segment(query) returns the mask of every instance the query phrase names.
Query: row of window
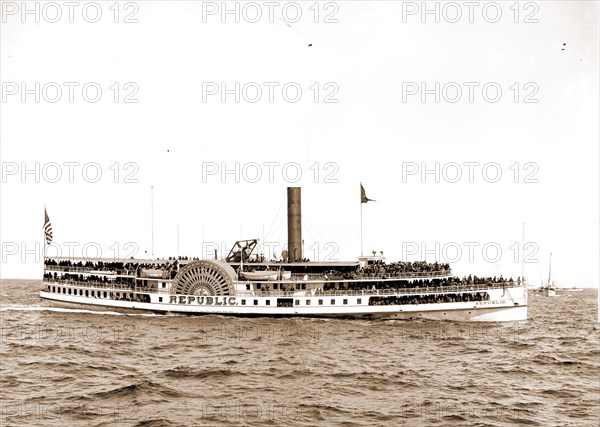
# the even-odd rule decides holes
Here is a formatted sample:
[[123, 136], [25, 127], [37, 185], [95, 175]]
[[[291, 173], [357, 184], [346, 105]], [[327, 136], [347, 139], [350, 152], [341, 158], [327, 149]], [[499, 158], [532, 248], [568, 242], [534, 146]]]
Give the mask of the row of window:
[[[66, 294], [71, 295], [100, 298], [109, 298], [108, 292], [104, 291], [72, 288], [68, 288], [52, 286], [48, 286], [48, 290], [49, 292]], [[126, 292], [116, 292], [116, 299], [127, 298], [131, 298], [131, 294]]]
[[[289, 284], [281, 284], [281, 286], [280, 287], [278, 283], [274, 282], [274, 283], [265, 284], [257, 283], [256, 285], [256, 289], [259, 290], [263, 289], [268, 290], [272, 289], [271, 288], [275, 290], [279, 289], [284, 290], [285, 286], [289, 287], [293, 285]], [[297, 290], [306, 290], [306, 283], [296, 283], [293, 287]], [[251, 290], [251, 284], [246, 284], [246, 290]]]
[[[279, 307], [291, 306], [291, 301], [283, 301], [281, 298], [276, 305]], [[317, 305], [324, 305], [324, 299], [317, 299]], [[310, 306], [312, 299], [305, 299], [305, 305]], [[357, 306], [362, 304], [362, 298], [357, 298], [356, 302]], [[336, 305], [336, 299], [330, 299], [330, 305]], [[348, 299], [342, 299], [342, 305], [348, 305]], [[297, 299], [293, 301], [296, 306], [300, 305], [300, 301], [301, 300]], [[264, 303], [268, 306], [272, 305], [271, 304], [271, 300], [267, 299]], [[253, 298], [253, 305], [258, 305], [259, 300]], [[241, 299], [241, 305], [246, 305], [246, 299]]]
[[[52, 286], [48, 286], [48, 291], [55, 293], [59, 293], [71, 295], [76, 295], [88, 297], [105, 298], [127, 299], [132, 297], [131, 293], [123, 292], [117, 292], [113, 295], [109, 296], [107, 291], [60, 287]], [[292, 298], [281, 298], [277, 300], [277, 307], [292, 307]], [[305, 299], [305, 306], [310, 306], [312, 303], [312, 299]], [[324, 305], [324, 299], [317, 299], [317, 305]], [[356, 302], [357, 306], [362, 304], [362, 298], [357, 298]], [[294, 305], [299, 306], [301, 301], [298, 299], [294, 299]], [[342, 305], [348, 305], [348, 299], [344, 298], [342, 301]], [[271, 306], [271, 299], [267, 299], [265, 302], [266, 306]], [[247, 305], [247, 299], [241, 299], [241, 305]], [[330, 305], [336, 305], [336, 299], [330, 299]], [[253, 299], [253, 305], [258, 306], [259, 300], [257, 299]], [[162, 302], [163, 298], [158, 296], [158, 302]]]
[[142, 281], [138, 281], [138, 282], [141, 286], [146, 288], [151, 287], [152, 287], [152, 283], [156, 282], [156, 287], [159, 288], [165, 288], [167, 287], [166, 282], [162, 282], [147, 280], [140, 280]]

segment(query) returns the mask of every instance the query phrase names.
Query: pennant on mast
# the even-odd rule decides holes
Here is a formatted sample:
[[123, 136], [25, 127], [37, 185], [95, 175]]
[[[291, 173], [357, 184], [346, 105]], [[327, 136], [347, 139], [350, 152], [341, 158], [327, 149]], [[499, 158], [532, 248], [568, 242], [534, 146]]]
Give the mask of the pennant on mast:
[[366, 203], [370, 201], [375, 201], [377, 200], [370, 199], [366, 196], [366, 192], [361, 182], [360, 186], [361, 192], [361, 204], [364, 203]]

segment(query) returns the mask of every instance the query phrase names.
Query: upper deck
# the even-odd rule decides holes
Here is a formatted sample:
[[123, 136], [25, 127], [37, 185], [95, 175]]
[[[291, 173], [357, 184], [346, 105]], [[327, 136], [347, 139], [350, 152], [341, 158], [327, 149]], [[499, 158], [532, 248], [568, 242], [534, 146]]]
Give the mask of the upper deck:
[[[236, 273], [235, 281], [249, 281], [259, 283], [264, 281], [242, 277], [239, 272], [264, 272], [275, 273], [288, 272], [290, 277], [282, 281], [294, 282], [311, 280], [347, 282], [381, 280], [408, 280], [450, 277], [452, 272], [448, 264], [417, 262], [398, 262], [387, 264], [381, 260], [364, 265], [362, 262], [298, 262], [288, 263], [272, 261], [270, 262], [231, 262], [227, 263]], [[172, 280], [180, 269], [199, 259], [125, 259], [121, 260], [107, 259], [83, 259], [58, 257], [45, 260], [44, 269], [45, 276], [48, 272], [56, 277], [59, 273], [85, 277], [94, 276], [111, 279], [122, 279], [126, 278]]]

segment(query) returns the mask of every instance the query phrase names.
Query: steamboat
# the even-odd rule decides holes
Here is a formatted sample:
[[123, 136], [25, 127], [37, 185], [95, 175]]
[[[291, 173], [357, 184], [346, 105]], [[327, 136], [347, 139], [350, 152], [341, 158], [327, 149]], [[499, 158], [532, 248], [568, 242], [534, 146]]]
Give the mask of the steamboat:
[[448, 264], [421, 262], [406, 262], [386, 263], [383, 255], [362, 256], [352, 262], [311, 262], [302, 257], [301, 208], [300, 187], [292, 187], [288, 190], [288, 249], [282, 253], [282, 259], [268, 261], [256, 253], [258, 239], [237, 241], [224, 259], [187, 259], [103, 259], [44, 258], [43, 288], [39, 295], [45, 306], [117, 312], [192, 315], [224, 315], [266, 317], [311, 317], [408, 320], [413, 319], [464, 321], [514, 321], [527, 319], [527, 290], [525, 281], [500, 278], [456, 277]]

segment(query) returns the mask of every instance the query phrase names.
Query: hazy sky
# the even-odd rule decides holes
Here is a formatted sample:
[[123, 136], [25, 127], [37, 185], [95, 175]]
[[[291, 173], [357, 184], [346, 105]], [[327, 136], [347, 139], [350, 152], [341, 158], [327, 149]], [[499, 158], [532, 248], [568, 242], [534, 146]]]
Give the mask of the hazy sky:
[[[54, 241], [50, 252], [113, 256], [212, 256], [215, 244], [223, 256], [237, 239], [258, 238], [267, 242], [266, 253], [280, 252], [286, 242], [286, 186], [302, 186], [304, 255], [312, 259], [351, 260], [360, 254], [360, 181], [373, 201], [362, 205], [364, 253], [383, 250], [388, 260], [450, 261], [456, 274], [520, 276], [523, 222], [525, 226], [525, 273], [533, 285], [547, 279], [549, 253], [553, 253], [553, 278], [561, 286], [598, 286], [599, 184], [598, 1], [480, 2], [470, 7], [463, 2], [425, 2], [398, 1], [276, 2], [227, 2], [225, 12], [222, 2], [162, 1], [109, 2], [76, 3], [2, 2], [0, 71], [2, 84], [0, 127], [2, 173], [1, 204], [2, 278], [40, 278], [44, 205], [52, 222]], [[152, 244], [152, 193], [154, 240]]]

